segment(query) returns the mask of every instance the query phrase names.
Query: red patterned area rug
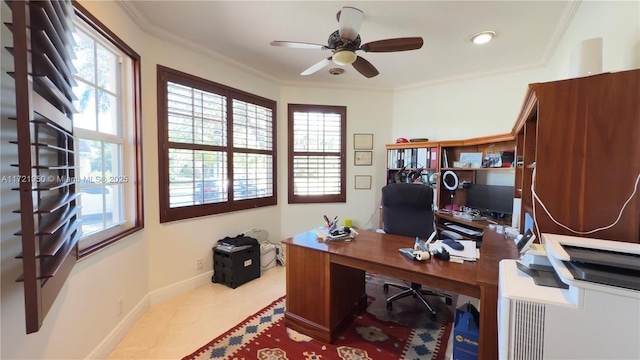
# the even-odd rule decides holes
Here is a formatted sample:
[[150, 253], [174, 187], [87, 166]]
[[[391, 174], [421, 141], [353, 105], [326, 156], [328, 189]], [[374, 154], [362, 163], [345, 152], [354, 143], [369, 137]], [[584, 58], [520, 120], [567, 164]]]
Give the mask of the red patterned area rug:
[[[191, 354], [182, 360], [226, 359], [239, 360], [247, 359], [290, 360], [331, 360], [336, 359], [363, 360], [372, 359], [379, 360], [404, 359], [408, 360], [437, 359], [444, 359], [447, 345], [451, 332], [453, 316], [453, 309], [437, 298], [429, 298], [438, 312], [437, 321], [430, 321], [428, 312], [418, 300], [410, 297], [394, 302], [391, 312], [386, 309], [386, 296], [382, 290], [382, 285], [388, 278], [381, 276], [373, 276], [367, 275], [367, 291], [369, 302], [366, 312], [357, 317], [333, 345], [318, 341], [284, 326], [284, 317], [286, 298], [282, 297]], [[389, 290], [391, 295], [400, 290]]]

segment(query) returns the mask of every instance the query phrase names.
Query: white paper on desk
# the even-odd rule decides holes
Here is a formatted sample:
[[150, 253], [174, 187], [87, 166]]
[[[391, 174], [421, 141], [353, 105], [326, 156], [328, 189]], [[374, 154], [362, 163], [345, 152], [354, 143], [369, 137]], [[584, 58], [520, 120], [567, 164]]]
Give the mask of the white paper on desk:
[[354, 229], [350, 229], [350, 233], [337, 236], [332, 236], [326, 228], [322, 227], [321, 227], [317, 229], [316, 230], [317, 236], [325, 241], [350, 241], [354, 239], [358, 234], [356, 230]]
[[475, 241], [469, 240], [456, 240], [465, 247], [463, 250], [456, 250], [442, 243], [442, 240], [436, 240], [433, 247], [437, 248], [442, 247], [447, 250], [450, 254], [450, 256], [460, 258], [464, 260], [474, 261], [477, 259], [476, 252], [476, 245]]

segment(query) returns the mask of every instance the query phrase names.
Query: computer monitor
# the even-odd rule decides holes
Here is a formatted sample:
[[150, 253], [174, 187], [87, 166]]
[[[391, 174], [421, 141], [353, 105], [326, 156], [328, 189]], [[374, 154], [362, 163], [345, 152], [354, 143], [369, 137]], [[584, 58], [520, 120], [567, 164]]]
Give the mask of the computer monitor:
[[470, 184], [466, 190], [466, 206], [480, 211], [483, 213], [495, 213], [512, 215], [513, 211], [514, 186], [485, 185], [480, 184]]

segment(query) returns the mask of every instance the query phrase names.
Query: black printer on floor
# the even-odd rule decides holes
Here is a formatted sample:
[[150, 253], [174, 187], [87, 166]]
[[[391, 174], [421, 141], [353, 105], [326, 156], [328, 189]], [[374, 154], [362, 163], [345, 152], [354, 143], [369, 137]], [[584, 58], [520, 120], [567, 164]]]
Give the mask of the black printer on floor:
[[212, 283], [221, 283], [235, 289], [237, 287], [253, 279], [260, 277], [260, 246], [256, 239], [240, 236], [233, 238], [226, 238], [219, 241], [217, 245], [213, 247], [213, 254], [214, 272], [212, 279]]

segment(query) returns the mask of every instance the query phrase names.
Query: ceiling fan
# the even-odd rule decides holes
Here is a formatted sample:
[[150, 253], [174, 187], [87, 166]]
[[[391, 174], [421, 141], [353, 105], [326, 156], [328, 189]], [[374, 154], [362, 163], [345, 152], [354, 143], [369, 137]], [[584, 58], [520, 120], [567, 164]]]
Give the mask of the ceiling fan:
[[333, 55], [313, 65], [301, 73], [301, 75], [310, 75], [320, 70], [326, 66], [332, 61], [339, 65], [352, 65], [359, 72], [367, 78], [371, 78], [379, 74], [378, 70], [368, 61], [360, 56], [356, 55], [356, 51], [361, 50], [365, 52], [394, 52], [421, 49], [424, 40], [420, 37], [395, 38], [375, 41], [361, 45], [361, 39], [359, 33], [363, 18], [363, 12], [356, 8], [345, 6], [337, 13], [339, 29], [335, 31], [329, 36], [327, 45], [301, 42], [287, 41], [272, 41], [270, 45], [293, 48], [332, 50]]

